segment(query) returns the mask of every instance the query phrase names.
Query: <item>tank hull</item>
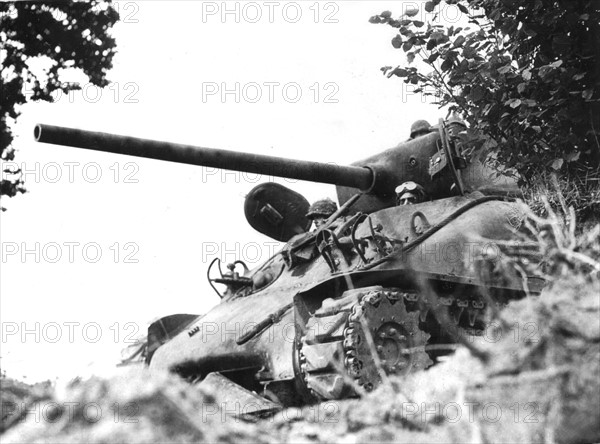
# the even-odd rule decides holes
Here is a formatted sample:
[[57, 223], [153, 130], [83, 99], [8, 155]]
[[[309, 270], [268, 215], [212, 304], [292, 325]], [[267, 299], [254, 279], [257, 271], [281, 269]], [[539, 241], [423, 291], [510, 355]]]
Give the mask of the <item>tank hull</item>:
[[[518, 229], [513, 219], [524, 210], [518, 203], [474, 196], [456, 197], [415, 205], [388, 208], [374, 213], [356, 226], [354, 238], [369, 238], [372, 226], [380, 226], [379, 235], [400, 242], [400, 246], [413, 246], [405, 250], [399, 249], [379, 263], [377, 250], [366, 248], [363, 255], [370, 262], [366, 267], [363, 258], [354, 255], [334, 271], [323, 255], [289, 268], [278, 255], [274, 260], [282, 262], [283, 272], [265, 289], [225, 300], [157, 350], [150, 363], [151, 370], [174, 372], [186, 377], [201, 378], [214, 371], [230, 376], [254, 391], [274, 381], [293, 381], [302, 377], [295, 356], [299, 342], [304, 334], [298, 306], [303, 300], [310, 313], [320, 309], [324, 300], [337, 300], [346, 292], [375, 285], [422, 292], [441, 284], [459, 294], [458, 299], [478, 303], [483, 288], [503, 302], [524, 295], [521, 277], [504, 273], [496, 279], [488, 272], [501, 258], [504, 243], [515, 239]], [[279, 311], [279, 316], [247, 342], [239, 343], [262, 319], [271, 319]], [[417, 242], [429, 228], [438, 226], [437, 230], [421, 242]]]

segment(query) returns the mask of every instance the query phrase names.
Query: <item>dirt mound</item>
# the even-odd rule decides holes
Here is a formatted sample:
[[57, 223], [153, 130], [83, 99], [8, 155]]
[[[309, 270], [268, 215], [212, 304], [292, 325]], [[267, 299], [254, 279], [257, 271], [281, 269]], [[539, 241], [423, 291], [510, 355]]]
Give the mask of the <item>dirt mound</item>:
[[3, 376], [0, 380], [0, 406], [1, 412], [0, 433], [5, 431], [22, 418], [27, 406], [33, 402], [40, 400], [51, 398], [52, 389], [49, 381], [32, 385], [27, 384], [17, 380]]
[[[573, 278], [556, 283], [537, 298], [529, 298], [510, 304], [473, 345], [490, 357], [484, 362], [474, 356], [464, 347], [444, 362], [424, 372], [390, 380], [376, 391], [359, 400], [329, 402], [300, 409], [287, 409], [270, 418], [254, 422], [243, 421], [218, 408], [211, 393], [167, 376], [155, 377], [140, 369], [108, 380], [95, 378], [74, 384], [62, 391], [30, 403], [18, 423], [2, 436], [3, 442], [247, 442], [441, 442], [448, 443], [471, 442], [555, 442], [570, 443], [600, 441], [600, 284], [579, 278]], [[3, 400], [10, 393], [23, 394], [16, 385], [8, 391], [3, 384]]]
[[505, 399], [520, 403], [519, 407], [530, 408], [529, 416], [523, 416], [523, 423], [527, 419], [531, 429], [540, 426], [536, 433], [543, 432], [546, 441], [551, 439], [558, 442], [583, 442], [598, 441], [600, 436], [600, 282], [596, 279], [592, 281], [581, 276], [558, 281], [538, 298], [530, 298], [512, 303], [502, 313], [491, 334], [501, 338], [495, 343], [485, 343], [491, 357], [486, 369], [488, 376], [486, 387], [479, 388], [480, 396], [490, 398], [484, 391], [491, 390]]
[[210, 393], [199, 391], [181, 381], [167, 377], [151, 377], [146, 370], [133, 370], [128, 373], [106, 380], [96, 378], [73, 384], [61, 393], [55, 393], [52, 398], [29, 405], [25, 421], [7, 432], [2, 438], [7, 442], [65, 442], [89, 442], [93, 443], [118, 442], [137, 443], [146, 442], [189, 442], [208, 441], [212, 442], [235, 438], [238, 434], [238, 422], [228, 420], [226, 429], [219, 427], [224, 418], [218, 410]]

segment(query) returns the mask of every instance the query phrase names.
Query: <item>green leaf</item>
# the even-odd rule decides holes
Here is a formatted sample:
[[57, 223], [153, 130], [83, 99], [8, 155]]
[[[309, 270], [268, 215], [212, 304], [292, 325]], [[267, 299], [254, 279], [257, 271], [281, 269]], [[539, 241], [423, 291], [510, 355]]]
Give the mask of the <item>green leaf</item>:
[[426, 12], [432, 12], [434, 10], [435, 6], [435, 4], [431, 1], [427, 1], [424, 8]]
[[414, 19], [413, 24], [414, 26], [418, 28], [422, 27], [424, 24], [424, 22], [415, 20]]
[[413, 44], [411, 40], [404, 42], [402, 49], [406, 52], [410, 51], [410, 50], [413, 46]]
[[442, 72], [443, 71], [447, 71], [451, 69], [453, 65], [452, 62], [453, 61], [449, 58], [448, 58], [444, 60], [444, 61], [441, 65]]
[[414, 7], [416, 8], [408, 9], [405, 13], [405, 15], [409, 17], [411, 17], [415, 16], [419, 13], [419, 9], [418, 7]]
[[414, 33], [409, 29], [404, 26], [402, 26], [399, 30], [400, 33], [408, 38], [414, 36]]
[[482, 99], [485, 95], [485, 91], [484, 88], [479, 85], [477, 85], [472, 88], [470, 95], [471, 100], [475, 102], [477, 102]]
[[415, 53], [414, 52], [410, 52], [408, 53], [407, 54], [407, 59], [408, 63], [412, 63], [414, 61], [415, 57]]
[[459, 10], [463, 13], [468, 15], [469, 13], [469, 12], [468, 8], [463, 5], [459, 3], [458, 2], [457, 6]]
[[470, 59], [474, 57], [477, 53], [476, 49], [474, 47], [470, 46], [465, 46], [462, 53], [463, 57]]
[[454, 41], [453, 45], [455, 48], [461, 46], [465, 41], [466, 40], [464, 36], [461, 35]]
[[590, 88], [591, 89], [587, 89], [582, 92], [582, 96], [585, 100], [589, 100], [592, 98], [594, 90]]
[[436, 61], [439, 56], [439, 53], [435, 52], [436, 53], [431, 54], [427, 60], [427, 62], [431, 64], [432, 63]]
[[385, 11], [384, 11], [379, 15], [384, 18], [388, 18], [388, 19], [390, 18], [392, 14], [391, 11], [387, 10]]
[[512, 68], [510, 64], [507, 64], [497, 69], [497, 72], [501, 74], [505, 74], [509, 72], [511, 69]]
[[521, 101], [520, 99], [516, 99], [512, 98], [514, 99], [510, 99], [503, 104], [510, 106], [512, 108], [516, 108], [520, 106], [522, 102]]
[[443, 40], [444, 35], [443, 33], [439, 31], [435, 31], [430, 35], [430, 39], [435, 41], [437, 43], [441, 43]]
[[403, 43], [402, 41], [402, 37], [400, 35], [396, 35], [391, 41], [392, 46], [397, 49], [401, 48]]

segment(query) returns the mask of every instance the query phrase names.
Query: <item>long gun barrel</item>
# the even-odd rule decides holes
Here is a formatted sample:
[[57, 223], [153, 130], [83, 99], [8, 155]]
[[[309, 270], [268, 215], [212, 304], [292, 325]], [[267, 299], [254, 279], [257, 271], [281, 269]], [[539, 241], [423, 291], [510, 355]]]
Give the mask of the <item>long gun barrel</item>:
[[[354, 207], [354, 211], [370, 212], [396, 205], [395, 188], [403, 182], [413, 181], [421, 185], [431, 200], [448, 197], [462, 191], [462, 187], [454, 186], [461, 178], [450, 161], [444, 163], [444, 159], [452, 160], [450, 152], [444, 157], [445, 148], [449, 146], [445, 127], [440, 123], [437, 130], [405, 142], [350, 165], [345, 165], [291, 159], [145, 139], [42, 124], [36, 125], [34, 134], [36, 141], [87, 149], [201, 166], [218, 168], [336, 185], [338, 200], [341, 206], [359, 191], [366, 193]], [[466, 190], [482, 190], [489, 187], [494, 194], [509, 194], [518, 189], [514, 180], [507, 177], [492, 177], [493, 171], [480, 162], [472, 161], [462, 166], [462, 181]]]
[[342, 166], [333, 164], [300, 160], [293, 160], [272, 156], [255, 154], [145, 139], [43, 124], [37, 124], [34, 130], [34, 138], [40, 142], [113, 153], [208, 167], [212, 167], [330, 184], [354, 188], [366, 191], [372, 189], [375, 173], [371, 168], [358, 166]]

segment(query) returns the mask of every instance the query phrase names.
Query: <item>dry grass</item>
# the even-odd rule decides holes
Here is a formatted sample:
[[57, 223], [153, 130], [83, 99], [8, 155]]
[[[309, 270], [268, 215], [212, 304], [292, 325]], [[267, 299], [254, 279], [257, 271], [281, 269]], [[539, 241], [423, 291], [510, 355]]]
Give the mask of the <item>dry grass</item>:
[[600, 223], [600, 171], [594, 171], [575, 179], [553, 175], [542, 175], [523, 189], [524, 200], [536, 215], [540, 217], [549, 217], [548, 209], [551, 208], [555, 213], [566, 212], [568, 208], [573, 208], [576, 216], [580, 223], [578, 227], [582, 232], [588, 229], [590, 225]]
[[[538, 245], [540, 253], [544, 260], [544, 265], [542, 277], [551, 282], [576, 275], [584, 276], [590, 279], [598, 278], [600, 271], [600, 222], [593, 226], [592, 221], [589, 217], [584, 230], [578, 226], [578, 212], [572, 204], [573, 196], [564, 196], [559, 181], [554, 176], [552, 192], [536, 195], [537, 209], [531, 205], [526, 211], [524, 223], [526, 236]], [[541, 267], [529, 268], [529, 272], [540, 273]], [[600, 204], [600, 196], [595, 196], [597, 202], [589, 204], [594, 207]], [[513, 257], [515, 263], [520, 261], [520, 257]], [[525, 266], [532, 265], [525, 262], [520, 263]], [[595, 217], [600, 217], [600, 212]]]

